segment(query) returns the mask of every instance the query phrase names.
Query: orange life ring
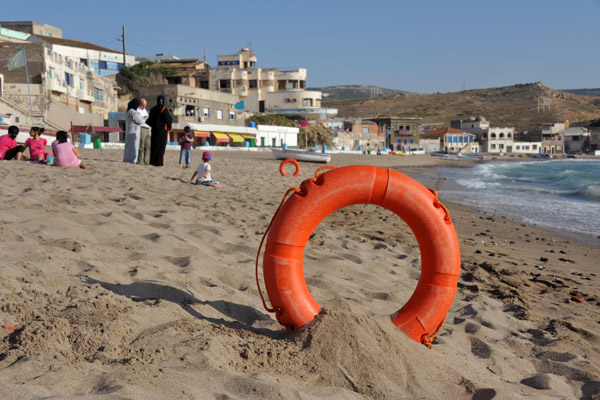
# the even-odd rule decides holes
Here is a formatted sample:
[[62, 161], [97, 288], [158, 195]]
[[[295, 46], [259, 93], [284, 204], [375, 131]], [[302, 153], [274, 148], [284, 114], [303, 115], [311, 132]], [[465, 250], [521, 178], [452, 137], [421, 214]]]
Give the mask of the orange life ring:
[[417, 239], [420, 250], [422, 270], [416, 289], [406, 304], [392, 316], [392, 322], [416, 341], [430, 345], [432, 337], [439, 331], [455, 296], [460, 269], [460, 253], [458, 239], [447, 209], [438, 201], [436, 192], [425, 187], [410, 177], [393, 170], [371, 166], [349, 166], [331, 170], [301, 183], [300, 191], [291, 195], [282, 205], [273, 220], [268, 234], [263, 262], [264, 278], [269, 299], [278, 321], [290, 331], [298, 329], [314, 319], [321, 309], [310, 294], [303, 273], [303, 254], [310, 235], [322, 220], [336, 210], [354, 204], [375, 204], [392, 211], [406, 222]]
[[293, 174], [295, 177], [299, 175], [300, 169], [299, 163], [295, 159], [289, 158], [281, 162], [280, 167], [279, 169], [282, 176], [287, 176], [287, 174], [284, 169], [286, 164], [291, 163], [297, 168]]

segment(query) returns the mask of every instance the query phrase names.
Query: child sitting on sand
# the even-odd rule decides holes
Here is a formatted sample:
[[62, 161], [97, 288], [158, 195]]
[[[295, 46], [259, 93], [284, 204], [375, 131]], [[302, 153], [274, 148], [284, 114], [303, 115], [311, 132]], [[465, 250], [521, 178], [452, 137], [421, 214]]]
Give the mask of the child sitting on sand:
[[54, 166], [79, 167], [84, 169], [88, 169], [92, 166], [85, 165], [80, 159], [80, 155], [76, 148], [72, 144], [67, 141], [67, 133], [64, 131], [58, 131], [56, 135], [56, 139], [51, 146], [55, 157]]
[[36, 127], [31, 127], [30, 132], [30, 137], [26, 140], [23, 151], [28, 148], [30, 152], [30, 161], [44, 161], [51, 153], [45, 152], [45, 148], [47, 144], [46, 138], [41, 138], [40, 136], [45, 130], [44, 128]]
[[210, 152], [203, 152], [202, 157], [203, 163], [199, 164], [197, 171], [195, 171], [188, 183], [192, 183], [194, 179], [198, 176], [198, 179], [194, 182], [196, 184], [214, 187], [223, 187], [219, 182], [212, 180], [211, 171], [211, 166], [209, 163], [212, 157]]

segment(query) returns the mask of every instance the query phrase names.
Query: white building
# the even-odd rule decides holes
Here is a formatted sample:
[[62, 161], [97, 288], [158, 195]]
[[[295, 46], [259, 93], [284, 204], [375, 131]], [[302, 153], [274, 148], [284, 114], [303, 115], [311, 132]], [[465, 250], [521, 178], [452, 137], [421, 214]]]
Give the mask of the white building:
[[542, 141], [536, 142], [513, 141], [512, 149], [511, 153], [522, 154], [540, 154], [542, 146]]
[[210, 70], [209, 89], [227, 92], [239, 96], [240, 100], [244, 100], [245, 110], [254, 113], [270, 113], [296, 115], [304, 115], [312, 119], [332, 117], [338, 114], [336, 109], [326, 109], [321, 107], [322, 92], [316, 91], [306, 91], [307, 70], [303, 67], [296, 70], [284, 71], [273, 68], [264, 69], [257, 66], [257, 58], [255, 53], [244, 47], [234, 55], [218, 55], [218, 66]]
[[266, 125], [257, 125], [258, 132], [256, 142], [256, 147], [279, 147], [298, 148], [298, 138], [299, 128], [295, 127], [272, 126]]
[[489, 127], [486, 132], [482, 133], [481, 140], [482, 151], [492, 153], [511, 153], [513, 149], [515, 127]]

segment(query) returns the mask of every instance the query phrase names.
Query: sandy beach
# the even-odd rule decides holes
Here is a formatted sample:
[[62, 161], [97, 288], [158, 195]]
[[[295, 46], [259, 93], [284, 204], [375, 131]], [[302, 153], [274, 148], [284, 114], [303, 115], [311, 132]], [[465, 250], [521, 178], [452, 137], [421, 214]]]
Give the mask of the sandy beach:
[[[0, 385], [4, 399], [441, 399], [600, 399], [600, 247], [497, 215], [483, 214], [463, 206], [446, 203], [458, 234], [463, 262], [457, 295], [432, 350], [411, 340], [391, 323], [389, 316], [407, 302], [420, 275], [420, 253], [415, 238], [401, 219], [385, 209], [368, 205], [350, 206], [327, 217], [314, 232], [304, 254], [305, 277], [312, 295], [325, 310], [311, 325], [290, 334], [263, 307], [255, 282], [255, 259], [260, 240], [285, 191], [313, 175], [319, 165], [301, 162], [301, 175], [282, 177], [270, 152], [213, 151], [213, 177], [224, 185], [223, 189], [185, 184], [195, 170], [178, 168], [178, 151], [167, 151], [165, 168], [122, 164], [122, 150], [80, 150], [91, 170], [42, 166], [27, 162], [0, 162], [2, 182], [0, 236]], [[398, 170], [435, 189], [446, 184], [431, 168], [452, 163], [429, 156], [370, 156], [333, 154], [331, 165], [371, 164]], [[193, 166], [201, 161], [199, 149], [193, 151]]]

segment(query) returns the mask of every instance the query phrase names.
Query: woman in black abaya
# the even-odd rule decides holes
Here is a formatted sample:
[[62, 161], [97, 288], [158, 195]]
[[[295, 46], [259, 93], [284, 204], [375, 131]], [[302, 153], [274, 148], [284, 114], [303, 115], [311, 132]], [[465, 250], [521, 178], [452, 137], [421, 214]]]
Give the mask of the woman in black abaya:
[[164, 166], [164, 155], [168, 138], [168, 133], [171, 128], [172, 118], [165, 104], [164, 96], [160, 95], [157, 98], [157, 104], [151, 109], [146, 123], [151, 127], [151, 141], [150, 164], [154, 166]]

